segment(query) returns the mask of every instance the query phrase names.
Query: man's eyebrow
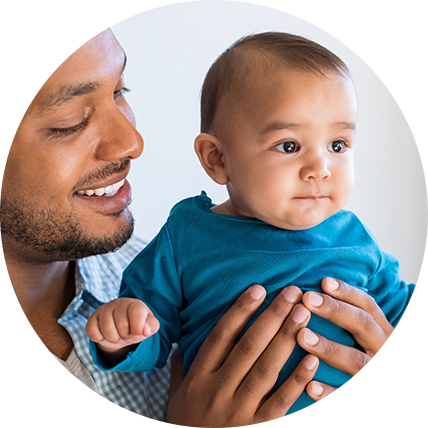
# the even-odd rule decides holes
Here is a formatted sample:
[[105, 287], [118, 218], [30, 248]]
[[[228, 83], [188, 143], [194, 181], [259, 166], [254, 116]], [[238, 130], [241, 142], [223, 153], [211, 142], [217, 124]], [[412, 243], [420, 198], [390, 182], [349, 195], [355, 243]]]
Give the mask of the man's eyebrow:
[[54, 94], [49, 95], [43, 98], [38, 104], [36, 112], [33, 114], [38, 117], [47, 113], [53, 109], [57, 108], [68, 102], [74, 98], [78, 96], [85, 95], [96, 91], [102, 85], [97, 82], [87, 82], [85, 83], [78, 83], [69, 85], [62, 87]]
[[[61, 88], [55, 93], [47, 96], [40, 101], [35, 112], [32, 113], [36, 116], [41, 116], [56, 108], [60, 107], [61, 105], [65, 104], [75, 97], [88, 94], [94, 92], [100, 88], [101, 84], [98, 82], [86, 82], [84, 83], [78, 83], [65, 86]], [[123, 64], [121, 74], [124, 72], [127, 62], [127, 56], [124, 50], [123, 53]]]

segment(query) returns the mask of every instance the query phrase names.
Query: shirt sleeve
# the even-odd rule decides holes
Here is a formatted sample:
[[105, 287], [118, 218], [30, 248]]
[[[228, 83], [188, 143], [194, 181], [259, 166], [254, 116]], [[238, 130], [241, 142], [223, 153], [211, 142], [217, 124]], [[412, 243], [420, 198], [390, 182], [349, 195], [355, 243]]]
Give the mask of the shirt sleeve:
[[402, 316], [409, 302], [415, 288], [415, 284], [407, 284], [401, 280], [401, 273], [398, 261], [393, 255], [381, 251], [380, 260], [378, 268], [373, 276], [369, 281], [367, 286], [370, 294], [373, 296], [380, 307], [391, 324], [395, 328]]
[[166, 363], [171, 349], [172, 343], [177, 342], [180, 336], [180, 328], [181, 324], [179, 312], [183, 302], [182, 289], [177, 273], [168, 230], [166, 224], [154, 239], [140, 252], [126, 269], [123, 274], [119, 297], [125, 297], [136, 298], [142, 301], [148, 306], [160, 323], [159, 331], [139, 344], [136, 350], [129, 353], [125, 360], [113, 367], [106, 367], [100, 359], [95, 346], [91, 343], [91, 349], [95, 363], [104, 370], [135, 371], [150, 371], [155, 368], [162, 368]]

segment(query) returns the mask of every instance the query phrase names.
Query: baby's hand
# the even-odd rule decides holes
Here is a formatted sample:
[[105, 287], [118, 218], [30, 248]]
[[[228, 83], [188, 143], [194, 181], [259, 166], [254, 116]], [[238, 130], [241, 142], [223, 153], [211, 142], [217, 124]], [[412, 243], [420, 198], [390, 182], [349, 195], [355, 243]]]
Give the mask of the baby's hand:
[[154, 316], [150, 309], [140, 300], [131, 298], [118, 298], [98, 308], [89, 318], [86, 327], [86, 333], [91, 340], [104, 352], [108, 354], [113, 354], [123, 349], [141, 342], [158, 331], [160, 326], [159, 322]]

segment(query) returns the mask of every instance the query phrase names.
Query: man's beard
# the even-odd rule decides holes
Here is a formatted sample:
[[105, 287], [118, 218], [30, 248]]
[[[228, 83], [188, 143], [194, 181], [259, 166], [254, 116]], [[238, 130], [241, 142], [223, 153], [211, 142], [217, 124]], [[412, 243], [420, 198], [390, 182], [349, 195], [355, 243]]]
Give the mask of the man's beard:
[[2, 198], [0, 208], [1, 233], [3, 239], [8, 239], [17, 243], [22, 250], [29, 250], [26, 255], [22, 253], [22, 258], [39, 258], [47, 262], [56, 261], [66, 261], [75, 260], [99, 254], [104, 254], [116, 250], [128, 241], [132, 235], [134, 227], [134, 220], [127, 207], [112, 216], [117, 218], [121, 216], [128, 216], [120, 229], [113, 232], [108, 231], [104, 236], [94, 237], [80, 224], [75, 212], [65, 215], [51, 209], [43, 208], [36, 209], [32, 206], [26, 206], [23, 202], [16, 199], [12, 201]]

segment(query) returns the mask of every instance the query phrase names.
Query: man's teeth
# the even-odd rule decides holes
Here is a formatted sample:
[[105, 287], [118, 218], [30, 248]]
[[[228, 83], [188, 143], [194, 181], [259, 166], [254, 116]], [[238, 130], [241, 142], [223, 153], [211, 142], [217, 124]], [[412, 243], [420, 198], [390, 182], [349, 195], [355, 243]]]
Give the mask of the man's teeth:
[[125, 181], [125, 179], [123, 179], [123, 180], [117, 183], [107, 186], [104, 188], [91, 189], [78, 191], [77, 194], [82, 195], [93, 196], [91, 195], [102, 196], [110, 197], [114, 196], [123, 185]]

